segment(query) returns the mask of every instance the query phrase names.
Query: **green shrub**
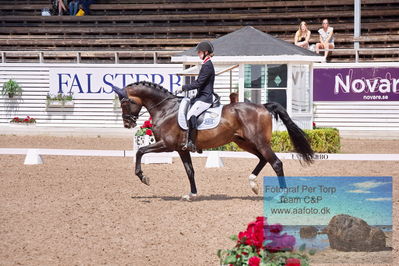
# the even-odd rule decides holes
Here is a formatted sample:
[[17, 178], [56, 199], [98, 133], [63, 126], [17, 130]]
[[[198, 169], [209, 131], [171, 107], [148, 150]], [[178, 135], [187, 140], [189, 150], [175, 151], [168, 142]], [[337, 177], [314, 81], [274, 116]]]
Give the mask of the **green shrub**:
[[[340, 140], [339, 131], [334, 128], [318, 128], [311, 130], [305, 130], [305, 132], [308, 136], [312, 147], [315, 152], [320, 153], [336, 153], [340, 151]], [[293, 152], [294, 149], [287, 131], [277, 131], [273, 133], [271, 143], [273, 151], [278, 152]], [[210, 149], [208, 150], [231, 151], [244, 151], [235, 143], [232, 142], [225, 145], [215, 148]]]

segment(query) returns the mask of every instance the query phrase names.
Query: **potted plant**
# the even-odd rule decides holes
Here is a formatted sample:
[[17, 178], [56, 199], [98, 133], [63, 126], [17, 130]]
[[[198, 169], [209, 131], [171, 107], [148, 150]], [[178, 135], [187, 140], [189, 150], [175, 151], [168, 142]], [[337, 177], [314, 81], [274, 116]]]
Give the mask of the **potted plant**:
[[68, 93], [67, 95], [60, 93], [59, 93], [56, 95], [47, 94], [46, 98], [47, 102], [47, 107], [73, 107], [74, 105], [74, 103], [72, 93]]
[[114, 99], [113, 100], [113, 109], [115, 110], [119, 110], [121, 107], [119, 97], [115, 95]]
[[12, 97], [20, 95], [22, 94], [22, 90], [19, 84], [15, 81], [11, 79], [10, 80], [4, 83], [2, 89], [2, 95], [8, 95], [9, 98], [14, 98]]

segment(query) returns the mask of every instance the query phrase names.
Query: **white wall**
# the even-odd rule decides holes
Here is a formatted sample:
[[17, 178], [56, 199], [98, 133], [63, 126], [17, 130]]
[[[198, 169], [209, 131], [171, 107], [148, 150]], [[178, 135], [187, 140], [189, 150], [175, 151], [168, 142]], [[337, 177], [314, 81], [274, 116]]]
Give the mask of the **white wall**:
[[[50, 84], [55, 83], [50, 81], [50, 71], [61, 69], [76, 69], [77, 73], [91, 69], [95, 72], [104, 72], [104, 69], [112, 69], [115, 73], [115, 69], [119, 69], [122, 71], [143, 72], [143, 68], [147, 68], [156, 73], [162, 72], [167, 73], [174, 73], [181, 72], [183, 66], [179, 64], [158, 65], [104, 65], [82, 64], [75, 65], [67, 64], [0, 64], [0, 89], [5, 81], [12, 79], [18, 82], [21, 86], [23, 90], [22, 96], [11, 99], [6, 96], [0, 95], [0, 126], [10, 126], [9, 121], [14, 117], [24, 117], [29, 116], [38, 120], [36, 126], [53, 127], [123, 127], [120, 108], [114, 109], [114, 95], [77, 95], [75, 87], [73, 108], [47, 108], [46, 103], [46, 96], [51, 91], [54, 93], [59, 89], [50, 88]], [[227, 72], [217, 77], [215, 81], [216, 92], [222, 97], [222, 103], [226, 104], [229, 103], [230, 86], [230, 74]], [[238, 68], [233, 71], [233, 88], [238, 88]], [[148, 118], [148, 114], [144, 114], [139, 120], [138, 125]], [[137, 80], [131, 80], [126, 83], [130, 83]], [[165, 88], [170, 89], [165, 83]], [[91, 90], [96, 91], [97, 87]], [[118, 87], [123, 87], [120, 83]]]

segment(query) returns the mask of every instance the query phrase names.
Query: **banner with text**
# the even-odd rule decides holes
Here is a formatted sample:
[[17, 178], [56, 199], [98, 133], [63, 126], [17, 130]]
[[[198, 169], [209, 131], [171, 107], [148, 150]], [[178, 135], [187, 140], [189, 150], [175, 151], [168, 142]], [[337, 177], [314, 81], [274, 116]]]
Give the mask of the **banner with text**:
[[365, 68], [326, 68], [314, 69], [313, 76], [313, 100], [316, 101], [399, 101], [399, 67], [369, 67]]
[[52, 95], [63, 94], [73, 94], [74, 99], [90, 99], [113, 98], [114, 94], [112, 90], [112, 86], [122, 88], [129, 84], [139, 81], [148, 81], [156, 83], [164, 87], [172, 92], [182, 85], [182, 78], [175, 74], [183, 69], [181, 65], [166, 65], [156, 64], [152, 65], [147, 64], [143, 65], [130, 65], [122, 68], [113, 66], [100, 67], [78, 67], [54, 68], [50, 69], [50, 89], [49, 93]]

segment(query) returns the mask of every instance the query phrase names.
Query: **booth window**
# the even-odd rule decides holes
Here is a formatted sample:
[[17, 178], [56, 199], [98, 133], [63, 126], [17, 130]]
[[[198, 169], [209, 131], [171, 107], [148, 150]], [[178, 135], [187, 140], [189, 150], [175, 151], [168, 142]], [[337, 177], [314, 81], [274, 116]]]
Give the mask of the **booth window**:
[[250, 101], [254, 103], [260, 104], [268, 102], [279, 102], [285, 109], [287, 106], [287, 98], [286, 94], [287, 84], [287, 64], [271, 64], [265, 65], [251, 64], [247, 64], [244, 68], [244, 95], [245, 99]]

